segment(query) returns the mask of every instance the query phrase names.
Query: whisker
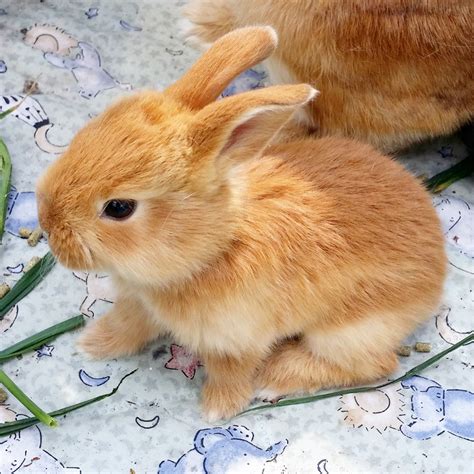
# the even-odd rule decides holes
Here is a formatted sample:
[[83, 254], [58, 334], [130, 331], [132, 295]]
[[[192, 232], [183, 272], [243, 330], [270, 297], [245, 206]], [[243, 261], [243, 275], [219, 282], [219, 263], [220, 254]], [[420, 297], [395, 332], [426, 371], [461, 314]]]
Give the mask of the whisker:
[[194, 195], [196, 193], [190, 193], [190, 194], [186, 196], [181, 200], [183, 201], [188, 199]]
[[92, 254], [90, 249], [85, 245], [81, 236], [77, 235], [76, 234], [76, 239], [80, 246], [83, 254], [88, 265], [91, 266], [93, 265]]
[[161, 225], [158, 230], [159, 231], [164, 227], [167, 222], [169, 218], [173, 213], [174, 209], [171, 209], [167, 215], [164, 221]]

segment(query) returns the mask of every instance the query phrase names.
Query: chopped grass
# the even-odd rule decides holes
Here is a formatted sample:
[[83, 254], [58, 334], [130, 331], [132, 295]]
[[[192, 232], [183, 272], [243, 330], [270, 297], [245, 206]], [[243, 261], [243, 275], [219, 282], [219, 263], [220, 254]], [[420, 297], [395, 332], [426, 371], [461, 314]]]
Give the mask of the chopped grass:
[[[53, 412], [49, 413], [49, 416], [54, 417], [58, 417], [105, 399], [115, 394], [118, 390], [125, 379], [135, 373], [139, 369], [136, 369], [131, 372], [122, 377], [122, 378], [114, 389], [107, 393], [84, 401], [67, 407], [62, 408]], [[0, 424], [0, 437], [9, 435], [39, 423], [40, 419], [35, 416], [34, 417], [24, 418], [18, 421], [8, 422]]]
[[28, 271], [23, 275], [20, 279], [4, 297], [0, 299], [0, 320], [2, 320], [5, 315], [12, 307], [28, 294], [40, 283], [53, 267], [55, 264], [55, 259], [49, 251], [45, 256]]
[[[8, 360], [24, 353], [35, 349], [52, 340], [61, 334], [74, 329], [84, 324], [84, 317], [81, 315], [69, 319], [61, 323], [55, 325], [19, 342], [0, 352], [0, 364]], [[25, 394], [8, 376], [4, 371], [0, 369], [0, 383], [27, 409], [40, 421], [50, 427], [57, 427], [57, 421], [44, 411]]]
[[15, 344], [4, 350], [0, 351], [0, 364], [10, 359], [14, 358], [27, 352], [32, 351], [51, 341], [63, 333], [73, 330], [84, 325], [84, 317], [80, 315], [71, 318], [48, 328]]
[[0, 244], [3, 237], [6, 218], [8, 199], [8, 194], [10, 190], [11, 182], [11, 176], [12, 168], [11, 159], [7, 148], [3, 140], [0, 137]]
[[439, 173], [429, 179], [425, 180], [425, 184], [428, 190], [434, 193], [438, 193], [449, 187], [450, 185], [459, 180], [469, 176], [474, 172], [474, 155], [470, 154], [470, 155], [455, 165], [446, 170]]
[[7, 110], [3, 112], [0, 112], [0, 120], [4, 118], [16, 110], [26, 99], [29, 95], [28, 93], [23, 99], [14, 106]]
[[58, 424], [56, 420], [37, 405], [14, 383], [2, 369], [0, 369], [0, 383], [26, 408], [40, 421], [50, 427], [56, 427]]
[[426, 360], [426, 361], [414, 367], [401, 376], [395, 379], [376, 386], [370, 386], [358, 387], [335, 391], [312, 396], [304, 397], [293, 399], [285, 399], [277, 402], [250, 408], [240, 413], [240, 415], [265, 409], [283, 407], [293, 405], [304, 404], [335, 397], [349, 394], [353, 394], [372, 391], [403, 381], [431, 366], [450, 353], [457, 349], [474, 341], [474, 332], [462, 340], [443, 351]]

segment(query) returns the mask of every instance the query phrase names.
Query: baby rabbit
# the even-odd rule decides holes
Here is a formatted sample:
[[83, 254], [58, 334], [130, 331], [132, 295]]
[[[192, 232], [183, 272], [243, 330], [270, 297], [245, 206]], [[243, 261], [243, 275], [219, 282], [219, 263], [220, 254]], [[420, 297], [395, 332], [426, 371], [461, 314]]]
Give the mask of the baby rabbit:
[[187, 21], [184, 26], [186, 36], [202, 46], [214, 41], [222, 35], [238, 27], [259, 24], [269, 24], [277, 30], [280, 39], [277, 51], [267, 63], [273, 83], [293, 83], [306, 82], [317, 86], [322, 96], [315, 102], [308, 103], [304, 113], [297, 116], [300, 123], [322, 135], [331, 134], [361, 139], [385, 151], [396, 150], [426, 138], [451, 133], [474, 116], [474, 2], [470, 0], [271, 0], [188, 0], [184, 13]]
[[65, 154], [51, 165], [38, 184], [40, 225], [48, 232], [51, 249], [65, 266], [78, 270], [109, 272], [119, 291], [112, 311], [87, 326], [79, 342], [83, 350], [95, 358], [116, 357], [135, 353], [161, 334], [170, 333], [179, 343], [196, 352], [205, 365], [207, 377], [203, 391], [203, 409], [210, 420], [230, 417], [248, 405], [256, 388], [267, 394], [279, 394], [366, 382], [387, 375], [397, 368], [396, 347], [417, 325], [427, 319], [437, 307], [446, 269], [441, 226], [423, 187], [399, 165], [365, 145], [343, 139], [329, 138], [266, 146], [295, 110], [311, 101], [317, 92], [306, 84], [269, 87], [214, 101], [229, 83], [245, 69], [268, 57], [277, 45], [276, 33], [269, 27], [240, 28], [218, 40], [182, 78], [163, 92], [140, 92], [121, 100], [89, 123], [75, 136]]

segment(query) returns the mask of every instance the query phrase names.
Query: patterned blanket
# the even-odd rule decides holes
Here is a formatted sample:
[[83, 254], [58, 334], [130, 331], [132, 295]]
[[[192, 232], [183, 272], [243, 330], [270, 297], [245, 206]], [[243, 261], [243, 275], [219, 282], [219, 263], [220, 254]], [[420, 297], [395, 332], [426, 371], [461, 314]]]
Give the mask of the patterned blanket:
[[[204, 374], [199, 359], [171, 341], [158, 341], [138, 356], [106, 362], [88, 361], [74, 349], [78, 333], [68, 334], [4, 366], [13, 379], [45, 409], [52, 410], [109, 391], [123, 375], [138, 367], [115, 396], [60, 419], [59, 428], [34, 427], [0, 440], [0, 472], [167, 473], [238, 473], [437, 472], [471, 472], [474, 449], [474, 387], [472, 345], [456, 351], [419, 376], [374, 392], [330, 399], [312, 404], [267, 410], [242, 416], [220, 427], [209, 426], [201, 417], [198, 399]], [[0, 0], [0, 112], [19, 102], [33, 80], [38, 86], [16, 111], [0, 123], [0, 135], [9, 146], [14, 168], [5, 235], [0, 257], [2, 279], [11, 284], [18, 280], [27, 261], [48, 251], [44, 241], [32, 249], [19, 236], [19, 228], [37, 226], [34, 187], [38, 174], [62, 152], [76, 131], [114, 99], [131, 89], [164, 87], [181, 75], [197, 55], [179, 39], [177, 28], [180, 2], [175, 0], [120, 1]], [[473, 329], [474, 277], [474, 184], [472, 178], [461, 181], [433, 199], [445, 231], [450, 269], [442, 308], [431, 320], [406, 342], [428, 341], [437, 353], [462, 338]], [[107, 275], [74, 273], [57, 266], [41, 285], [0, 321], [0, 349], [81, 311], [88, 318], [100, 317], [116, 296]], [[432, 175], [465, 157], [464, 146], [451, 136], [421, 146], [398, 158], [416, 175]], [[226, 91], [226, 95], [265, 84], [266, 72], [257, 67], [244, 74]], [[11, 396], [0, 408], [0, 420], [21, 419], [25, 411]], [[402, 360], [401, 373], [425, 359], [428, 355], [415, 353]]]

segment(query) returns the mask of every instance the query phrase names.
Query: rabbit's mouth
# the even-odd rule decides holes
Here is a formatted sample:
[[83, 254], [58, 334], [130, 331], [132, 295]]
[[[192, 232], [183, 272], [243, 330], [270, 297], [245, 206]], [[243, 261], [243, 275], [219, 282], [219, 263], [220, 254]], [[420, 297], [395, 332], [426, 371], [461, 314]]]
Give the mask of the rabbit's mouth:
[[83, 243], [81, 238], [78, 235], [66, 230], [62, 230], [62, 231], [49, 234], [48, 242], [53, 254], [62, 265], [72, 270], [76, 270], [89, 271], [95, 269], [95, 266], [92, 251]]
[[92, 252], [85, 242], [84, 238], [71, 223], [63, 218], [60, 211], [52, 205], [45, 205], [49, 198], [40, 191], [37, 192], [38, 206], [38, 214], [40, 225], [44, 233], [47, 237], [50, 248], [53, 254], [61, 264], [68, 268], [75, 270], [90, 270], [94, 268], [94, 260]]

